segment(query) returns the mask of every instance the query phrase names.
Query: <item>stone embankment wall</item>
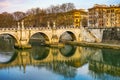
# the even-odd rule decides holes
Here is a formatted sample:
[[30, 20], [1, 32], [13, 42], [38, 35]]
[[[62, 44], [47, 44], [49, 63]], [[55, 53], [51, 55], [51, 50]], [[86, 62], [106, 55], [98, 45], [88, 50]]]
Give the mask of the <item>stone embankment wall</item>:
[[119, 43], [120, 45], [119, 41], [120, 43], [120, 28], [111, 28], [101, 29], [95, 28], [97, 29], [92, 28], [94, 29], [85, 28], [81, 28], [81, 34], [82, 34], [81, 38], [83, 42], [102, 42], [115, 43]]
[[103, 37], [102, 42], [113, 41], [119, 41], [120, 43], [120, 28], [112, 28], [110, 29], [105, 29], [103, 32]]
[[91, 29], [85, 28], [81, 28], [81, 38], [82, 40], [80, 41], [87, 42], [101, 42], [102, 40], [103, 34], [103, 30], [101, 29]]

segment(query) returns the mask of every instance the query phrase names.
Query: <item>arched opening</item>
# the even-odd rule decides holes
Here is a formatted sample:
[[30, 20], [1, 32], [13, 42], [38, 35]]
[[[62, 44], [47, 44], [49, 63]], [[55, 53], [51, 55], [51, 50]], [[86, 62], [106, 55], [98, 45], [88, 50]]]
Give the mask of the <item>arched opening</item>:
[[69, 41], [72, 41], [76, 40], [76, 37], [74, 33], [69, 31], [64, 32], [61, 36], [60, 35], [59, 42]]
[[66, 57], [70, 57], [73, 56], [76, 50], [76, 47], [71, 45], [65, 45], [65, 47], [61, 48], [60, 51], [62, 55]]
[[6, 64], [11, 62], [15, 60], [17, 56], [17, 53], [13, 52], [0, 52], [0, 63], [2, 64]]
[[30, 39], [29, 42], [32, 46], [37, 45], [45, 45], [48, 41], [49, 43], [49, 39], [47, 35], [43, 33], [39, 32], [34, 34], [33, 34]]
[[49, 49], [48, 47], [40, 46], [35, 46], [34, 48], [33, 46], [31, 53], [34, 60], [41, 60], [45, 59], [48, 55], [50, 50]]
[[3, 51], [13, 51], [14, 49], [14, 44], [17, 43], [17, 40], [13, 35], [9, 34], [0, 34], [0, 52]]

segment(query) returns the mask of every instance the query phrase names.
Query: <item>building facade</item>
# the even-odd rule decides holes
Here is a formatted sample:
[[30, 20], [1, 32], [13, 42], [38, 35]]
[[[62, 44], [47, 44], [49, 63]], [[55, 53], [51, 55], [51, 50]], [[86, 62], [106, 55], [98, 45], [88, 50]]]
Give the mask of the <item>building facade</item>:
[[78, 27], [79, 25], [80, 27], [81, 15], [80, 17], [80, 13], [81, 12], [78, 11], [74, 12], [74, 26]]
[[110, 6], [106, 8], [106, 27], [120, 27], [120, 7], [118, 6]]
[[97, 28], [101, 27], [99, 28], [104, 27], [120, 27], [120, 6], [111, 6], [103, 5], [95, 4], [93, 8], [89, 8], [88, 11], [89, 18], [88, 23], [89, 23], [89, 27], [99, 27]]
[[107, 6], [105, 5], [101, 5], [95, 4], [93, 8], [88, 9], [89, 22], [88, 22], [90, 27], [101, 27], [105, 26], [105, 11]]
[[73, 13], [74, 22], [73, 23], [75, 27], [80, 27], [80, 26], [84, 27], [88, 26], [87, 22], [88, 24], [88, 13], [83, 9], [79, 9], [81, 10], [74, 10]]

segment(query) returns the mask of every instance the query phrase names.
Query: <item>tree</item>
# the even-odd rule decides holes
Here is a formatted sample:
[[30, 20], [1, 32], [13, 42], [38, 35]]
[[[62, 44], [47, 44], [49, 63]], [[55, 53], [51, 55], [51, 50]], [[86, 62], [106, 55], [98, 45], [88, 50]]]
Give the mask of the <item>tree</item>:
[[71, 11], [71, 10], [75, 9], [75, 7], [73, 3], [67, 3], [67, 11]]
[[12, 15], [12, 14], [6, 12], [2, 12], [4, 13], [0, 14], [0, 27], [15, 27], [16, 25], [15, 21]]
[[13, 15], [14, 19], [17, 21], [25, 17], [25, 13], [23, 12], [16, 11], [18, 12], [14, 12]]
[[65, 3], [61, 5], [61, 11], [63, 12], [67, 12], [74, 9], [75, 7], [73, 3]]
[[[46, 11], [43, 9], [37, 8], [33, 8], [29, 10], [28, 10], [26, 14], [27, 14], [27, 16], [25, 20], [26, 23], [25, 26], [32, 26], [37, 27], [44, 23], [43, 21], [44, 21], [43, 17], [44, 18], [46, 14]], [[46, 22], [47, 22], [47, 21], [46, 20]]]
[[65, 4], [63, 4], [59, 7], [61, 8], [61, 12], [66, 12], [67, 5]]

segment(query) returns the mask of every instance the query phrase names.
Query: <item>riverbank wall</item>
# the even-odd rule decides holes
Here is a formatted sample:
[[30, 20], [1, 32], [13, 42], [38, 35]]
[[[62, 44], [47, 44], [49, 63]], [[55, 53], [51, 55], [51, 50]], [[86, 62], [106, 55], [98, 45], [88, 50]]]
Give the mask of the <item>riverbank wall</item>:
[[83, 42], [77, 42], [73, 41], [75, 42], [73, 42], [69, 41], [65, 43], [67, 44], [79, 46], [89, 47], [100, 48], [113, 49], [120, 49], [120, 45], [112, 44], [101, 43], [97, 43]]
[[103, 35], [102, 42], [111, 43], [116, 44], [120, 44], [120, 28], [109, 28], [111, 29], [106, 29], [103, 31]]

